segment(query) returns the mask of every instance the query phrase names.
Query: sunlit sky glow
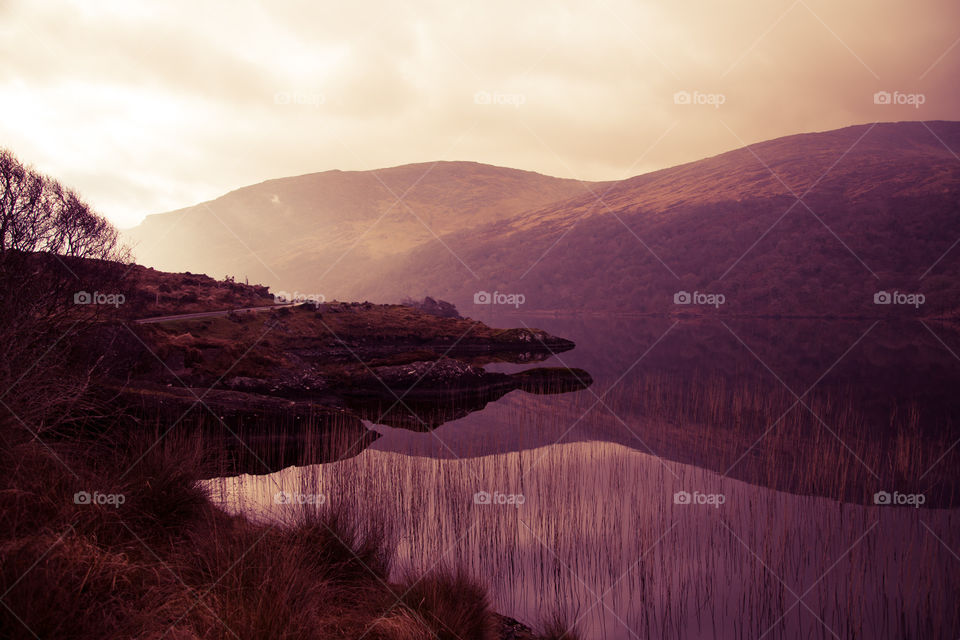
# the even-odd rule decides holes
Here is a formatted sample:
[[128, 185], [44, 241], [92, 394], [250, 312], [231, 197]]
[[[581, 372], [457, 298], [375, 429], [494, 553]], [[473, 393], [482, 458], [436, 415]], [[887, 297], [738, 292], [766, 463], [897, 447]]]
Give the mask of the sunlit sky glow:
[[[419, 0], [392, 2], [128, 2], [0, 0], [0, 145], [76, 189], [119, 226], [131, 226], [148, 214], [183, 207], [265, 179], [332, 169], [367, 169], [440, 159], [472, 160], [585, 179], [614, 179], [697, 159], [771, 137], [874, 121], [960, 119], [960, 4], [954, 0], [817, 0], [689, 1], [598, 0], [592, 3], [557, 0], [462, 2]], [[874, 104], [875, 91], [922, 94], [922, 106]], [[678, 90], [721, 104], [676, 104]]]

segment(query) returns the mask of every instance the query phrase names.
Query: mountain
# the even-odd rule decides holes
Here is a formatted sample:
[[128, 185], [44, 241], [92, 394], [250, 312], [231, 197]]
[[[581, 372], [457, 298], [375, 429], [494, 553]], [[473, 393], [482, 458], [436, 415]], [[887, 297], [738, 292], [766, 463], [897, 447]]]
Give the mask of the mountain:
[[[390, 279], [367, 278], [353, 295], [379, 299], [401, 294], [438, 296], [453, 301], [467, 314], [483, 311], [472, 299], [477, 291], [521, 294], [526, 309], [563, 310], [625, 310], [643, 312], [715, 312], [751, 315], [957, 315], [960, 300], [960, 157], [960, 122], [907, 122], [855, 126], [828, 132], [796, 135], [759, 143], [707, 159], [592, 188], [593, 192], [506, 219], [450, 234], [389, 261]], [[724, 298], [699, 298], [709, 304], [674, 305], [675, 293], [721, 294]], [[874, 304], [874, 296], [885, 291], [894, 304]], [[388, 268], [370, 265], [371, 275]]]
[[244, 277], [283, 290], [322, 294], [328, 298], [349, 297], [354, 290], [350, 283], [363, 274], [369, 261], [397, 255], [436, 237], [468, 227], [493, 222], [585, 192], [586, 187], [579, 181], [549, 177], [536, 173], [469, 162], [439, 162], [407, 165], [372, 171], [329, 171], [273, 180], [235, 190], [211, 201], [168, 213], [150, 215], [138, 226], [125, 232], [139, 263], [168, 271], [188, 271]]
[[[477, 292], [520, 295], [495, 298], [526, 309], [717, 313], [804, 316], [907, 314], [922, 316], [959, 315], [960, 291], [960, 157], [960, 122], [904, 122], [859, 125], [833, 131], [795, 135], [758, 143], [717, 156], [615, 182], [583, 183], [472, 163], [410, 165], [374, 172], [330, 172], [272, 181], [238, 190], [204, 205], [149, 218], [130, 235], [141, 240], [137, 257], [153, 267], [251, 275], [278, 289], [293, 288], [334, 297], [388, 301], [428, 295], [453, 301], [466, 313], [482, 313], [488, 307], [473, 304]], [[688, 292], [693, 304], [674, 304], [678, 292]], [[403, 205], [390, 206], [408, 189]]]

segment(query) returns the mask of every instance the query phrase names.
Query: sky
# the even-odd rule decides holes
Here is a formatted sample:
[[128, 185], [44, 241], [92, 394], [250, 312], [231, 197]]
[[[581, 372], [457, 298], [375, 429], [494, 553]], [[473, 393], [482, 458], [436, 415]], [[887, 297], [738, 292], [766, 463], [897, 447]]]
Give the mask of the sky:
[[146, 215], [187, 206], [266, 179], [333, 169], [362, 170], [436, 160], [471, 160], [587, 180], [618, 179], [698, 159], [766, 139], [875, 121], [960, 119], [960, 3], [955, 0], [655, 0], [485, 0], [430, 0], [273, 2], [0, 0], [0, 145], [73, 189], [121, 228], [135, 225]]

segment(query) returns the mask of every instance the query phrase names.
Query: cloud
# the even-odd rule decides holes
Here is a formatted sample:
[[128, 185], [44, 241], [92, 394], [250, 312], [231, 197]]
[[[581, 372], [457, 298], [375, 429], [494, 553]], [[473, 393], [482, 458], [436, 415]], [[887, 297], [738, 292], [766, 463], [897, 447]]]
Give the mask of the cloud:
[[[329, 3], [283, 1], [271, 4], [184, 2], [155, 3], [97, 2], [53, 3], [19, 0], [0, 5], [0, 144], [76, 188], [122, 227], [150, 213], [185, 206], [262, 179], [329, 169], [367, 169], [435, 159], [467, 159], [586, 179], [613, 179], [692, 160], [771, 137], [877, 120], [956, 119], [960, 116], [960, 48], [957, 44], [960, 4], [939, 0], [918, 4], [815, 0], [800, 2], [639, 2], [631, 0], [447, 3], [438, 1]], [[924, 106], [874, 104], [872, 96], [878, 90], [924, 93]], [[723, 105], [675, 103], [675, 92], [723, 96]]]

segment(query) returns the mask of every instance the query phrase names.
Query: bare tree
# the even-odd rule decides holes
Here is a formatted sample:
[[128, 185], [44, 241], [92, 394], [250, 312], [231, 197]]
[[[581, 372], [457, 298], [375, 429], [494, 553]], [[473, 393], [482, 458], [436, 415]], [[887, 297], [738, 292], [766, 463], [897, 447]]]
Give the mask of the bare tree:
[[99, 288], [121, 286], [131, 252], [120, 243], [117, 230], [70, 189], [26, 166], [7, 150], [0, 150], [0, 341], [3, 345], [3, 356], [0, 360], [0, 413], [7, 424], [11, 421], [36, 433], [58, 424], [82, 400], [92, 371], [77, 367], [70, 359], [77, 346], [76, 338], [108, 309], [96, 304], [81, 304]]

